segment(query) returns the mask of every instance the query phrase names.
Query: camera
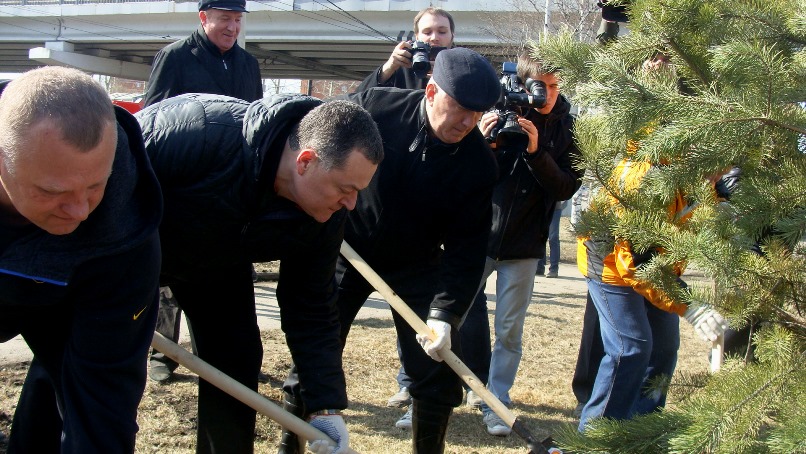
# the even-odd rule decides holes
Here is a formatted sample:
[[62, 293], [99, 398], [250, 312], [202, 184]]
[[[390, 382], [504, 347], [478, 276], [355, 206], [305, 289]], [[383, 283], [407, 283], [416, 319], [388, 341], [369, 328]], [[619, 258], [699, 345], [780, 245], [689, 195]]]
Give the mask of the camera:
[[544, 82], [528, 78], [523, 84], [517, 74], [517, 64], [512, 62], [504, 62], [502, 66], [501, 79], [501, 94], [494, 109], [498, 114], [498, 121], [491, 131], [489, 141], [494, 143], [498, 146], [518, 146], [523, 144], [525, 148], [528, 143], [528, 137], [517, 121], [518, 114], [522, 116], [524, 107], [542, 108], [546, 103], [546, 86]]
[[438, 53], [447, 48], [440, 46], [431, 46], [427, 43], [422, 41], [408, 41], [411, 46], [409, 50], [412, 56], [412, 68], [414, 73], [417, 78], [422, 78], [426, 77], [428, 72], [431, 68], [431, 61], [435, 60]]

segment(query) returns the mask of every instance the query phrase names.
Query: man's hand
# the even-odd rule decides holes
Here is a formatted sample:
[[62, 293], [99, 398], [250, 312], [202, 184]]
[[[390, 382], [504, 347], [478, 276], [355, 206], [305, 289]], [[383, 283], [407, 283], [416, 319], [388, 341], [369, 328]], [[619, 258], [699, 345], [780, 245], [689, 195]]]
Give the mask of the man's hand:
[[383, 65], [381, 69], [380, 83], [386, 82], [396, 72], [398, 68], [403, 67], [408, 68], [412, 67], [412, 56], [409, 50], [411, 46], [407, 41], [403, 41], [398, 43], [387, 61]]
[[489, 111], [484, 113], [478, 125], [479, 130], [480, 130], [485, 138], [489, 138], [491, 134], [493, 128], [496, 124], [498, 120], [498, 113], [494, 111]]
[[346, 425], [341, 415], [314, 415], [308, 420], [311, 425], [324, 433], [334, 441], [336, 442], [337, 446], [332, 448], [325, 440], [320, 440], [308, 441], [308, 449], [315, 454], [342, 454], [346, 453], [349, 446], [349, 436]]
[[426, 336], [419, 334], [416, 335], [417, 340], [428, 355], [438, 362], [444, 361], [439, 354], [439, 350], [446, 348], [450, 349], [451, 345], [451, 340], [450, 336], [451, 332], [451, 327], [448, 323], [434, 319], [427, 319], [427, 325], [433, 333], [435, 338], [433, 342]]
[[715, 310], [709, 306], [696, 304], [689, 307], [683, 316], [688, 322], [692, 324], [697, 334], [705, 341], [715, 341], [719, 337], [723, 335], [728, 326], [727, 321]]
[[533, 154], [537, 151], [538, 147], [538, 132], [536, 127], [533, 122], [519, 115], [517, 119], [519, 125], [526, 133], [529, 139], [527, 147], [527, 153]]

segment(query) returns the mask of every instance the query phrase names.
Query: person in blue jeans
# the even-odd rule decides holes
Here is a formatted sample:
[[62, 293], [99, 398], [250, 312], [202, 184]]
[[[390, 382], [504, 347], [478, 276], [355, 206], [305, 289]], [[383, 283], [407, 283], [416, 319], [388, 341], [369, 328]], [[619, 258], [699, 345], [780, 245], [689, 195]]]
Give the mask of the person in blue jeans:
[[545, 266], [546, 262], [545, 255], [545, 244], [543, 250], [543, 258], [538, 259], [537, 275], [546, 275], [547, 278], [554, 278], [558, 277], [559, 264], [560, 258], [560, 238], [559, 231], [560, 219], [567, 204], [567, 200], [557, 201], [549, 226], [548, 240], [549, 252], [549, 266], [548, 273], [545, 273]]
[[[666, 389], [651, 384], [664, 379], [670, 379], [675, 370], [679, 345], [679, 315], [690, 322], [703, 340], [716, 340], [728, 325], [720, 314], [706, 305], [687, 304], [670, 298], [667, 294], [635, 276], [636, 270], [655, 255], [663, 252], [658, 248], [652, 248], [639, 254], [634, 252], [629, 241], [623, 238], [594, 239], [581, 236], [578, 240], [577, 266], [586, 279], [589, 294], [598, 314], [600, 330], [605, 354], [598, 368], [591, 395], [583, 407], [578, 430], [583, 433], [592, 419], [605, 417], [620, 420], [652, 412], [663, 407], [666, 400]], [[623, 160], [615, 170], [612, 186], [620, 189], [620, 197], [628, 197], [640, 189], [639, 182], [652, 167], [651, 163]], [[671, 223], [684, 224], [693, 211], [685, 198], [678, 190], [668, 208]], [[612, 201], [598, 210], [624, 210], [614, 195]], [[674, 265], [678, 277], [682, 272], [682, 266]], [[678, 278], [679, 283], [685, 287], [684, 282]]]

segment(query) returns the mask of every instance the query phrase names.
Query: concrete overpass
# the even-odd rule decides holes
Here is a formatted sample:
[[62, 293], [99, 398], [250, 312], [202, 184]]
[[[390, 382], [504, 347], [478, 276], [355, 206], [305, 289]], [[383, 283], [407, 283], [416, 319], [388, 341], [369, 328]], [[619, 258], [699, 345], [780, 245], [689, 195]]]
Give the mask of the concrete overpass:
[[[430, 5], [442, 7], [451, 12], [457, 24], [456, 44], [477, 50], [497, 62], [510, 59], [491, 35], [483, 31], [491, 14], [501, 13], [507, 2], [491, 0], [262, 0], [248, 1], [242, 34], [243, 46], [259, 60], [263, 78], [359, 80], [387, 59], [396, 41], [411, 33], [413, 18], [417, 11]], [[0, 72], [20, 72], [43, 65], [62, 65], [76, 67], [88, 72], [137, 80], [147, 80], [154, 54], [166, 44], [188, 36], [198, 25], [197, 3], [177, 1], [111, 0], [0, 0]]]

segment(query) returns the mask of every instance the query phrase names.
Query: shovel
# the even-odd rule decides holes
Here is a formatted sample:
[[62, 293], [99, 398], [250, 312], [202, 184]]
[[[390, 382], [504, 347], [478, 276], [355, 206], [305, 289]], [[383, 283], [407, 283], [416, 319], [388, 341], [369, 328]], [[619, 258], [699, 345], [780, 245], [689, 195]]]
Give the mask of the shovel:
[[[330, 446], [336, 447], [336, 443], [325, 434], [311, 425], [294, 415], [286, 411], [263, 396], [230, 377], [198, 357], [189, 353], [184, 349], [155, 331], [151, 346], [196, 374], [201, 378], [257, 411], [275, 421], [286, 429], [295, 433], [301, 438], [309, 440], [326, 440]], [[359, 454], [348, 447], [347, 454]]]
[[[455, 371], [466, 384], [519, 436], [526, 441], [530, 454], [551, 454], [560, 452], [553, 447], [551, 453], [535, 438], [525, 426], [497, 397], [490, 393], [478, 378], [450, 349], [445, 348], [439, 351], [440, 356], [451, 369]], [[385, 282], [355, 251], [346, 241], [341, 244], [340, 252], [359, 273], [375, 288], [401, 317], [419, 334], [424, 335], [433, 341], [435, 336], [426, 324]]]

